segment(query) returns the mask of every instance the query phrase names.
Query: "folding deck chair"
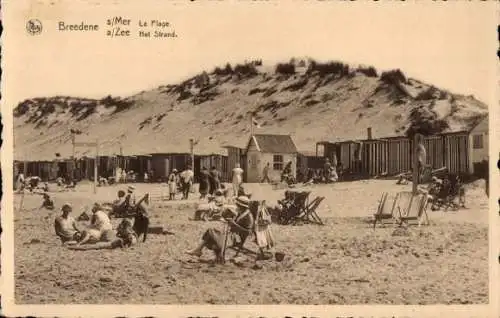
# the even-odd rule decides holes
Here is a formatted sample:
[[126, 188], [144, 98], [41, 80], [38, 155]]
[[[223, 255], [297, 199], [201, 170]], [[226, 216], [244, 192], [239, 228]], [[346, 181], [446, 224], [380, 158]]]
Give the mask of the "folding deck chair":
[[396, 218], [394, 214], [394, 210], [397, 202], [398, 202], [399, 198], [399, 194], [398, 192], [394, 198], [394, 199], [392, 204], [389, 203], [387, 199], [389, 194], [385, 191], [382, 195], [377, 211], [374, 215], [374, 221], [373, 228], [375, 229], [377, 222], [379, 221], [383, 224], [384, 224], [384, 220], [388, 220], [390, 219], [394, 220], [394, 224], [396, 224]]
[[283, 205], [283, 210], [279, 218], [279, 223], [285, 225], [295, 223], [300, 220], [304, 220], [304, 218], [307, 214], [308, 202], [310, 191], [285, 191], [285, 199], [278, 201]]
[[410, 225], [410, 221], [418, 221], [418, 226], [420, 226], [424, 217], [426, 221], [426, 225], [429, 225], [429, 219], [426, 211], [427, 207], [428, 198], [426, 194], [419, 194], [415, 195], [411, 192], [401, 192], [399, 196], [403, 199], [398, 201], [399, 223], [400, 227], [404, 224]]
[[317, 213], [316, 210], [321, 203], [325, 198], [325, 197], [318, 196], [308, 204], [306, 208], [304, 217], [303, 218], [304, 221], [314, 223], [321, 225], [325, 225]]

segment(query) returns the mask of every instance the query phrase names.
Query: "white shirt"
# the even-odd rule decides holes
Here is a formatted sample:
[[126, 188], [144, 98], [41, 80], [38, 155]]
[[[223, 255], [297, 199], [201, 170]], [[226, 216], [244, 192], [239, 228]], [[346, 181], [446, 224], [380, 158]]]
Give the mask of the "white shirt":
[[181, 177], [185, 183], [188, 183], [193, 181], [194, 174], [192, 170], [186, 170], [181, 173]]
[[112, 225], [110, 220], [108, 216], [105, 212], [100, 210], [100, 211], [95, 212], [95, 221], [93, 225], [94, 228], [102, 232], [103, 231], [112, 230]]
[[233, 183], [240, 183], [242, 180], [243, 169], [237, 167], [233, 169]]

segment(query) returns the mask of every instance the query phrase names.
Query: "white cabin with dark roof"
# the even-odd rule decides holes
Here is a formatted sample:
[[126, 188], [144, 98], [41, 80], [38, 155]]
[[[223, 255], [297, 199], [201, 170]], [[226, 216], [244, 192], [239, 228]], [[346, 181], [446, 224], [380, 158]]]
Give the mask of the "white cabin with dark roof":
[[286, 164], [291, 161], [292, 163], [292, 173], [296, 178], [297, 156], [297, 149], [290, 135], [270, 135], [260, 134], [251, 136], [246, 147], [246, 164], [244, 169], [246, 170], [246, 182], [253, 183], [261, 182], [264, 176], [263, 173], [265, 165], [269, 162], [269, 176], [272, 181], [279, 181], [283, 170]]

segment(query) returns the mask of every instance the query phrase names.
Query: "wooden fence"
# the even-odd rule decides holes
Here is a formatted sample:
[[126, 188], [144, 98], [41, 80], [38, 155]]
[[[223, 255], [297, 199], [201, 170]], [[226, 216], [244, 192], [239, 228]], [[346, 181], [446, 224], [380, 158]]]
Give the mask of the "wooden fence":
[[[338, 158], [338, 162], [342, 167], [346, 174], [368, 177], [387, 175], [391, 176], [412, 170], [412, 155], [413, 143], [409, 138], [399, 138], [375, 139], [370, 140], [354, 141], [335, 143], [323, 143], [325, 157], [332, 158], [334, 154]], [[469, 153], [469, 139], [467, 133], [457, 133], [453, 134], [424, 137], [424, 144], [427, 154], [427, 164], [434, 169], [447, 167], [450, 173], [468, 173], [470, 163], [468, 155]]]

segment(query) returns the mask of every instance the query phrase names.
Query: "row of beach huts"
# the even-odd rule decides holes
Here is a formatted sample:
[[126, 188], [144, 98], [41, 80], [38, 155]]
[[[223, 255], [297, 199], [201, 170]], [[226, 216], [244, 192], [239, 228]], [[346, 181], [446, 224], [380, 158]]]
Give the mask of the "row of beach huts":
[[[323, 167], [326, 158], [332, 159], [342, 166], [344, 180], [363, 179], [385, 176], [394, 176], [412, 169], [412, 140], [402, 136], [382, 138], [372, 138], [370, 127], [364, 140], [333, 141], [324, 141], [316, 142], [316, 152], [303, 152], [299, 151], [290, 135], [256, 134], [250, 137], [245, 148], [226, 146], [224, 154], [216, 154], [168, 153], [154, 153], [146, 155], [128, 156], [113, 155], [109, 156], [100, 156], [98, 162], [98, 175], [105, 177], [114, 176], [118, 167], [136, 173], [138, 182], [144, 181], [144, 174], [148, 174], [149, 181], [160, 182], [165, 180], [173, 169], [181, 171], [194, 159], [194, 171], [196, 177], [202, 167], [210, 168], [216, 167], [221, 173], [224, 182], [230, 181], [232, 170], [238, 162], [245, 171], [244, 182], [260, 182], [263, 176], [264, 166], [269, 163], [269, 175], [272, 180], [279, 180], [281, 172], [288, 161], [292, 161], [292, 172], [299, 179], [306, 174], [308, 169], [319, 169]], [[427, 151], [427, 164], [434, 169], [447, 167], [450, 172], [482, 176], [488, 160], [488, 116], [468, 131], [462, 131], [425, 137], [424, 144]], [[43, 161], [14, 161], [14, 175], [23, 171], [27, 176], [36, 175], [45, 180], [53, 180], [60, 176], [65, 176], [72, 172], [77, 180], [86, 179], [93, 180], [96, 157], [89, 156], [73, 159], [69, 156]]]

